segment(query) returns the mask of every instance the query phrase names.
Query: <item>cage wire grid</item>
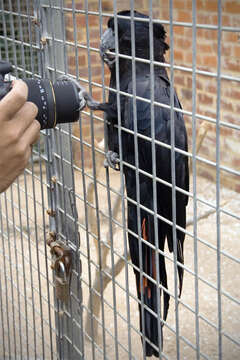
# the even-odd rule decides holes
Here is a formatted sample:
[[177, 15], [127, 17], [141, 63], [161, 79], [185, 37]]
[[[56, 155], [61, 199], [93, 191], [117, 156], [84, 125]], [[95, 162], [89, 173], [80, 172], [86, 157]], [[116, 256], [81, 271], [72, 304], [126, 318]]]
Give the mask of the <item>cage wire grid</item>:
[[[221, 65], [223, 32], [240, 33], [240, 27], [222, 26], [222, 1], [217, 2], [217, 25], [197, 23], [197, 1], [192, 1], [192, 22], [177, 22], [174, 17], [175, 1], [169, 0], [169, 19], [154, 16], [154, 1], [148, 0], [148, 20], [134, 17], [134, 9], [139, 10], [137, 1], [124, 2], [130, 10], [132, 55], [128, 56], [119, 52], [117, 20], [125, 17], [117, 14], [121, 4], [114, 0], [110, 10], [104, 10], [104, 1], [97, 1], [95, 7], [87, 1], [40, 1], [0, 0], [0, 57], [13, 63], [15, 77], [48, 77], [54, 80], [61, 74], [70, 74], [94, 95], [99, 89], [104, 102], [109, 90], [117, 94], [120, 173], [102, 166], [107, 147], [100, 140], [108, 135], [103, 115], [84, 109], [77, 125], [61, 125], [52, 130], [42, 131], [41, 140], [34, 148], [29, 166], [7, 191], [0, 195], [0, 270], [0, 359], [144, 359], [143, 350], [149, 340], [145, 336], [145, 328], [140, 333], [138, 303], [143, 307], [143, 298], [137, 299], [133, 269], [139, 271], [141, 279], [150, 277], [144, 272], [142, 261], [138, 270], [131, 261], [128, 252], [128, 234], [133, 235], [139, 243], [147, 243], [142, 236], [140, 220], [136, 235], [127, 228], [126, 200], [135, 204], [139, 220], [141, 208], [139, 186], [139, 177], [142, 173], [153, 181], [154, 210], [146, 209], [154, 218], [154, 231], [156, 236], [159, 218], [173, 226], [174, 255], [158, 249], [158, 242], [152, 246], [158, 264], [158, 254], [164, 255], [169, 275], [170, 310], [163, 329], [164, 347], [159, 343], [160, 359], [238, 359], [240, 354], [239, 321], [239, 250], [237, 244], [239, 229], [239, 194], [221, 186], [222, 173], [239, 178], [240, 172], [230, 164], [221, 164], [222, 128], [239, 132], [240, 126], [221, 118], [222, 82], [239, 84], [240, 77], [224, 72]], [[46, 242], [50, 232], [54, 232], [73, 250], [73, 270], [69, 305], [65, 305], [56, 299], [50, 252]], [[136, 96], [136, 64], [141, 62], [150, 63], [150, 78], [154, 80], [154, 66], [166, 66], [170, 81], [170, 105], [155, 102], [153, 80], [150, 100]], [[108, 71], [103, 64], [99, 65], [99, 78], [95, 76], [94, 64], [100, 61], [98, 44], [106, 26], [107, 19], [113, 15], [115, 25], [116, 89], [109, 88]], [[213, 71], [204, 70], [197, 65], [197, 38], [199, 29], [217, 32], [217, 68]], [[202, 115], [197, 109], [197, 81], [199, 76], [216, 80], [216, 116]], [[192, 30], [192, 67], [179, 65], [174, 59], [174, 31], [177, 27]], [[192, 82], [191, 110], [184, 110], [184, 97], [181, 99], [183, 110], [174, 106], [175, 73], [191, 74]], [[169, 35], [170, 55], [165, 64], [154, 61], [153, 28], [154, 23], [163, 23]], [[171, 145], [155, 140], [154, 125], [154, 113], [159, 106], [171, 110]], [[202, 121], [216, 128], [215, 160], [198, 152], [198, 126]], [[135, 19], [149, 23], [150, 60], [135, 57]], [[191, 134], [191, 146], [187, 152], [176, 147], [174, 135], [174, 114], [182, 111]], [[156, 186], [160, 182], [172, 189], [173, 220], [169, 221], [157, 213]], [[156, 175], [156, 144], [171, 150], [172, 183], [167, 183]], [[174, 158], [179, 153], [188, 157], [191, 167], [189, 193], [176, 186]], [[177, 229], [186, 233], [183, 295], [178, 297], [176, 234]], [[151, 138], [137, 132], [137, 100], [151, 104]], [[151, 175], [138, 167], [137, 139], [145, 139], [152, 147], [153, 170]], [[133, 82], [133, 94], [120, 90], [119, 62], [121, 58], [131, 59]], [[176, 223], [176, 192], [188, 193], [190, 200], [187, 210], [187, 229], [182, 229]], [[122, 125], [120, 95], [133, 99], [134, 129], [130, 130]], [[135, 202], [126, 196], [123, 165], [136, 170], [137, 198]], [[121, 137], [124, 132], [133, 135], [135, 146], [135, 166], [124, 162]], [[213, 184], [198, 174], [198, 163], [215, 169], [216, 180]], [[156, 315], [163, 322], [162, 300], [158, 295], [158, 311]], [[164, 288], [158, 277], [152, 280], [160, 289]], [[81, 55], [85, 55], [86, 63], [82, 70]], [[97, 24], [97, 36], [92, 25]], [[70, 63], [70, 54], [75, 60]], [[71, 25], [72, 37], [68, 32]]]

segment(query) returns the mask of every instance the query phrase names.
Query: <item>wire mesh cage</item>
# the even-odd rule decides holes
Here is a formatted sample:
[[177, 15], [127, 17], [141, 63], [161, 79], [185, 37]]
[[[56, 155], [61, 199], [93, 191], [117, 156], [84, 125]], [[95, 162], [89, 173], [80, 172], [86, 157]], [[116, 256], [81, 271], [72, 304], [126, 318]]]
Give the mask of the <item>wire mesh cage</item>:
[[[96, 1], [44, 0], [0, 0], [0, 59], [11, 61], [15, 78], [48, 78], [54, 80], [65, 74], [79, 82], [96, 101], [113, 103], [114, 124], [111, 124], [111, 114], [84, 108], [77, 123], [60, 125], [41, 132], [41, 140], [33, 149], [29, 165], [5, 193], [0, 194], [0, 359], [143, 359], [148, 355], [148, 350], [161, 359], [240, 359], [239, 289], [239, 174], [239, 98], [240, 66], [239, 57], [240, 9], [238, 1], [205, 1], [171, 0], [162, 2], [151, 0]], [[52, 255], [49, 245], [58, 241], [71, 251], [72, 266], [68, 303], [59, 300]], [[109, 67], [101, 60], [104, 33], [112, 26], [113, 40], [106, 56]], [[188, 148], [183, 145], [177, 134], [183, 121], [183, 116], [188, 136]], [[117, 153], [119, 171], [113, 170], [109, 164], [109, 149]], [[190, 186], [181, 184], [182, 166], [189, 167]], [[161, 59], [157, 56], [165, 41], [170, 46]], [[185, 270], [181, 297], [179, 293], [180, 278], [179, 269]], [[157, 96], [159, 80], [168, 102]], [[180, 221], [186, 211], [183, 203], [188, 198], [186, 223]], [[184, 239], [184, 264], [179, 248]], [[162, 26], [166, 29], [166, 38], [160, 38]], [[150, 328], [142, 320], [146, 315], [150, 320]], [[165, 315], [169, 296], [170, 302], [167, 319]], [[163, 168], [168, 168], [168, 176], [163, 177]], [[141, 82], [144, 74], [148, 84]], [[149, 305], [152, 296], [154, 305]], [[164, 276], [166, 270], [168, 285]]]

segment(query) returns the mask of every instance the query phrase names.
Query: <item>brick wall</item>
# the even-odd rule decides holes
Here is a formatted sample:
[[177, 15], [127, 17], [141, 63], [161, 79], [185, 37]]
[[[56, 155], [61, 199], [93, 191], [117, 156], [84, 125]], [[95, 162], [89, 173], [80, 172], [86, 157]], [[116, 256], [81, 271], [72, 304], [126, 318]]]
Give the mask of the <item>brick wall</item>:
[[[96, 11], [97, 15], [88, 15], [89, 33], [89, 45], [93, 48], [89, 53], [86, 47], [87, 41], [86, 18], [84, 4], [84, 0], [76, 2], [76, 9], [81, 10], [76, 16], [77, 31], [74, 39], [73, 18], [71, 11], [66, 16], [67, 40], [78, 43], [78, 50], [70, 45], [68, 49], [70, 71], [75, 74], [78, 66], [79, 75], [82, 79], [91, 80], [95, 83], [102, 84], [102, 66], [99, 55], [94, 49], [99, 47], [99, 32], [100, 26], [98, 0], [88, 0], [88, 11]], [[198, 28], [196, 36], [196, 59], [197, 69], [217, 73], [218, 58], [217, 53], [217, 30]], [[216, 77], [197, 74], [196, 79], [196, 110], [198, 114], [207, 116], [216, 120], [217, 82]], [[221, 74], [240, 77], [240, 33], [226, 31], [222, 31], [221, 58]], [[240, 125], [240, 87], [238, 82], [223, 79], [221, 85], [221, 121], [231, 124]], [[238, 146], [239, 131], [221, 125], [221, 160], [221, 165], [240, 171], [240, 162]], [[174, 64], [192, 68], [192, 27], [174, 26]], [[185, 110], [192, 111], [192, 73], [174, 70], [174, 82], [181, 102]], [[196, 4], [197, 10], [196, 15], [198, 24], [218, 25], [217, 0], [197, 0]], [[240, 27], [240, 0], [222, 0], [222, 26]], [[215, 161], [216, 155], [216, 125], [209, 123], [208, 132], [200, 149], [199, 155], [207, 160]], [[181, 22], [192, 22], [192, 0], [173, 0], [173, 20]], [[169, 1], [154, 0], [153, 5], [153, 17], [169, 21]], [[240, 191], [240, 184], [237, 176], [221, 171], [221, 181], [228, 186]], [[214, 181], [216, 171], [215, 167], [198, 162], [198, 170], [205, 176]], [[149, 0], [135, 0], [135, 9], [148, 14]], [[83, 116], [84, 140], [89, 141], [90, 135], [89, 116]], [[113, 1], [105, 0], [101, 3], [103, 13], [113, 13]], [[103, 132], [103, 125], [101, 121], [94, 120], [96, 138], [101, 139]], [[116, 0], [118, 10], [128, 9], [130, 5], [130, 0]], [[191, 139], [192, 119], [189, 115], [185, 117], [189, 135], [190, 151], [191, 149]], [[95, 98], [102, 99], [102, 90], [93, 84], [92, 89]], [[85, 158], [90, 166], [90, 149], [86, 146]], [[104, 82], [108, 86], [109, 76], [108, 71], [105, 67]], [[197, 130], [207, 121], [196, 119]], [[79, 143], [75, 149], [75, 158], [79, 160]], [[66, 0], [66, 6], [72, 9], [72, 2]], [[106, 26], [107, 18], [102, 16], [104, 30]], [[169, 26], [165, 25], [166, 29], [169, 35]], [[169, 53], [165, 59], [169, 62]], [[91, 69], [91, 79], [88, 76]], [[79, 134], [79, 128], [74, 131]], [[77, 57], [79, 66], [76, 62]]]

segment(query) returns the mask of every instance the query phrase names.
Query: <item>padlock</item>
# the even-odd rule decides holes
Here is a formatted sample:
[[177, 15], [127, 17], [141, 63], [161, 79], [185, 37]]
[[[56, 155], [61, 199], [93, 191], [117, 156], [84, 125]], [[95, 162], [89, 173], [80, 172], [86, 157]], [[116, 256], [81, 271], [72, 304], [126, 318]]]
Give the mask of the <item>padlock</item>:
[[55, 282], [56, 298], [66, 304], [68, 303], [70, 292], [70, 274], [67, 274], [64, 263], [60, 260], [57, 265], [58, 269], [57, 270], [55, 266]]
[[60, 240], [56, 240], [48, 243], [51, 248], [52, 260], [51, 266], [54, 271], [54, 279], [55, 283], [56, 295], [57, 299], [67, 304], [69, 299], [70, 291], [71, 274], [72, 268], [72, 251], [65, 243]]

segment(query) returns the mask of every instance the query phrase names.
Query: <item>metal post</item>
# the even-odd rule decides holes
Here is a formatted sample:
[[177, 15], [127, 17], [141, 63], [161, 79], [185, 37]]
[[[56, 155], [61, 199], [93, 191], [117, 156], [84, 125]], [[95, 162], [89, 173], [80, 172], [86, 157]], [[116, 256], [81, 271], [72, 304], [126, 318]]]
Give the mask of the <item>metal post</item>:
[[[78, 214], [76, 209], [72, 151], [71, 146], [71, 125], [63, 125], [53, 130], [47, 130], [45, 136], [47, 179], [49, 184], [48, 189], [48, 196], [50, 212], [50, 232], [56, 234], [56, 238], [61, 240], [72, 249], [73, 263], [70, 290], [70, 298], [68, 304], [63, 303], [55, 297], [55, 317], [57, 332], [57, 345], [58, 355], [60, 359], [83, 359], [82, 309], [81, 307], [82, 297], [80, 281], [81, 269], [81, 262], [79, 258], [78, 251], [80, 245], [77, 221], [78, 219]], [[49, 77], [55, 79], [58, 72], [63, 72], [67, 73], [66, 62], [66, 56], [64, 16], [63, 11], [54, 9], [54, 5], [59, 5], [59, 1], [52, 1], [49, 6], [49, 2], [41, 1], [40, 20], [42, 26], [43, 68], [43, 72]], [[54, 69], [54, 73], [48, 70], [49, 65]], [[55, 43], [55, 39], [61, 39], [61, 42]]]

